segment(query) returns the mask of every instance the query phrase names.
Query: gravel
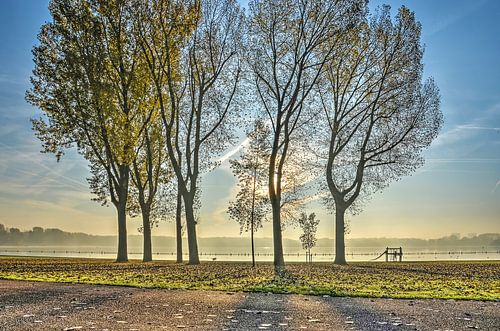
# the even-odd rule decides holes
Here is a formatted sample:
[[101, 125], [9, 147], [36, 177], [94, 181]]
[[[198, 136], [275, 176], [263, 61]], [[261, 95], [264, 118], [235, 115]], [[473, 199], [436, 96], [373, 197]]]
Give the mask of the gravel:
[[144, 289], [112, 286], [46, 283], [0, 280], [0, 330], [182, 330], [303, 330], [435, 330], [500, 330], [500, 311], [498, 302], [439, 300], [404, 300], [268, 294], [264, 293], [243, 293], [203, 291]]

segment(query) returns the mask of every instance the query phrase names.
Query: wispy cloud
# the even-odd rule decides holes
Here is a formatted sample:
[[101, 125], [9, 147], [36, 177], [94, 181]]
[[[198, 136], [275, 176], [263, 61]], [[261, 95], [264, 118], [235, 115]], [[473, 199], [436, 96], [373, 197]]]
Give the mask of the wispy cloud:
[[493, 127], [479, 126], [471, 124], [467, 124], [465, 125], [461, 125], [457, 126], [458, 129], [473, 130], [482, 130], [495, 131], [499, 131], [500, 133], [500, 127]]
[[500, 186], [500, 180], [498, 180], [491, 193], [494, 194], [495, 194]]
[[491, 127], [478, 125], [473, 123], [458, 125], [451, 129], [439, 135], [436, 139], [433, 144], [435, 146], [442, 146], [456, 143], [460, 141], [468, 138], [477, 134], [477, 131], [490, 131], [500, 133], [500, 127]]
[[220, 163], [223, 163], [228, 160], [246, 146], [247, 146], [249, 142], [249, 138], [247, 137], [237, 146], [233, 149], [228, 152], [218, 159], [219, 164]]
[[25, 85], [29, 82], [28, 78], [24, 77], [20, 78], [21, 77], [16, 77], [12, 75], [2, 74], [0, 74], [0, 84], [9, 85]]
[[439, 163], [498, 163], [500, 162], [500, 158], [461, 158], [463, 159], [457, 158], [428, 158], [427, 160], [428, 162]]
[[[46, 165], [35, 157], [27, 153], [22, 152], [16, 148], [12, 147], [0, 142], [0, 146], [4, 147], [6, 149], [14, 155], [5, 160], [9, 163], [15, 163], [16, 160], [24, 163], [33, 164], [49, 172], [54, 179], [60, 179], [77, 186], [83, 188], [87, 191], [87, 185], [79, 181], [64, 175], [56, 171], [52, 168]], [[30, 173], [30, 175], [39, 175], [41, 174]]]
[[458, 22], [469, 15], [475, 10], [483, 5], [488, 1], [484, 0], [479, 1], [467, 1], [464, 5], [455, 7], [454, 10], [448, 12], [448, 14], [435, 22], [435, 24], [428, 29], [424, 30], [425, 35], [430, 36], [434, 35], [444, 30], [450, 26]]
[[442, 146], [452, 144], [464, 138], [464, 131], [458, 127], [455, 127], [451, 129], [438, 135], [436, 139], [433, 143], [434, 146]]
[[[463, 140], [470, 138], [477, 135], [491, 133], [500, 133], [500, 127], [498, 126], [498, 122], [500, 111], [500, 102], [497, 102], [484, 109], [479, 109], [475, 112], [477, 116], [464, 123], [457, 124], [448, 130], [441, 133], [433, 143], [433, 146], [440, 146], [451, 145]], [[488, 141], [488, 143], [493, 143], [492, 141]]]

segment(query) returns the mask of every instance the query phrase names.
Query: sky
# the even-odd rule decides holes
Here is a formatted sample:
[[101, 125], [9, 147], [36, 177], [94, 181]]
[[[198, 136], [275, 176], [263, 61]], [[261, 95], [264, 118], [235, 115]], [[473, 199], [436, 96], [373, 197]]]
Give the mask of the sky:
[[[466, 235], [474, 233], [500, 232], [500, 85], [498, 80], [500, 76], [500, 0], [471, 0], [411, 1], [370, 1], [371, 10], [382, 4], [390, 4], [394, 12], [401, 4], [409, 7], [422, 24], [422, 41], [425, 45], [424, 76], [433, 76], [441, 92], [441, 105], [445, 120], [441, 133], [425, 153], [426, 163], [412, 175], [392, 184], [382, 192], [374, 195], [359, 215], [348, 217], [351, 231], [347, 238], [374, 237], [404, 237], [435, 238], [455, 233]], [[103, 207], [92, 201], [86, 180], [89, 175], [88, 163], [73, 150], [68, 151], [58, 164], [54, 156], [40, 153], [41, 146], [31, 129], [30, 118], [39, 115], [39, 111], [26, 103], [24, 95], [29, 86], [29, 79], [33, 66], [31, 49], [37, 42], [36, 37], [41, 25], [50, 19], [46, 0], [1, 0], [0, 8], [0, 224], [25, 230], [35, 226], [56, 227], [67, 231], [100, 234], [115, 234], [117, 226], [114, 207]], [[228, 201], [234, 196], [236, 182], [226, 161], [220, 168], [204, 176], [202, 184], [203, 190], [202, 207], [198, 229], [198, 236], [239, 236], [239, 225], [227, 218]], [[317, 237], [334, 237], [333, 218], [318, 202], [307, 207], [306, 211], [315, 212], [321, 221]], [[175, 235], [174, 223], [164, 222], [154, 231], [153, 235]], [[287, 226], [283, 237], [297, 239], [301, 229]], [[269, 222], [256, 234], [260, 237], [271, 237], [272, 228]], [[141, 220], [131, 219], [128, 226], [130, 234], [136, 234]]]

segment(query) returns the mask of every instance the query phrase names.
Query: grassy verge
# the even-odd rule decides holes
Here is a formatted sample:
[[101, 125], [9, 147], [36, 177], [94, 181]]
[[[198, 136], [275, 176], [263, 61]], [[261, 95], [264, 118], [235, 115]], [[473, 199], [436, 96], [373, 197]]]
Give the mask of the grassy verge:
[[500, 300], [500, 262], [426, 262], [404, 263], [353, 263], [347, 266], [335, 266], [327, 263], [309, 265], [301, 263], [288, 264], [286, 275], [282, 277], [275, 277], [272, 264], [262, 264], [253, 270], [249, 264], [234, 262], [206, 262], [196, 266], [180, 265], [169, 262], [142, 263], [136, 262], [121, 264], [106, 260], [56, 258], [10, 257], [1, 257], [0, 262], [0, 279], [116, 285], [150, 288], [216, 290], [227, 291], [243, 291], [343, 296], [406, 298], [426, 298], [488, 300]]

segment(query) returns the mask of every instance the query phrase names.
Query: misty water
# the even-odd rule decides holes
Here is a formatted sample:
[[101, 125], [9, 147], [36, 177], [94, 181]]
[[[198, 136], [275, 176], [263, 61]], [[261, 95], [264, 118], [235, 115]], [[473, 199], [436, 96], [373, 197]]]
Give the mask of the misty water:
[[[102, 258], [111, 259], [116, 258], [116, 248], [112, 246], [0, 246], [0, 255], [9, 256], [32, 256], [55, 257]], [[471, 247], [462, 247], [428, 248], [429, 249], [403, 247], [403, 261], [465, 260], [500, 260], [500, 248], [491, 246]], [[201, 261], [251, 261], [250, 251], [237, 247], [231, 247], [227, 246], [207, 249], [199, 248]], [[346, 247], [347, 261], [369, 261], [375, 259], [384, 251], [386, 247]], [[323, 262], [334, 261], [334, 247], [321, 247], [312, 250], [314, 262]], [[155, 260], [175, 260], [175, 251], [169, 247], [157, 247], [153, 252]], [[305, 252], [295, 247], [285, 248], [285, 261], [296, 262], [305, 260]], [[256, 261], [273, 261], [272, 247], [257, 247], [256, 252]], [[129, 250], [129, 259], [142, 259], [142, 248], [131, 246]], [[385, 261], [384, 255], [375, 261]], [[187, 258], [187, 249], [184, 249], [185, 260]]]

